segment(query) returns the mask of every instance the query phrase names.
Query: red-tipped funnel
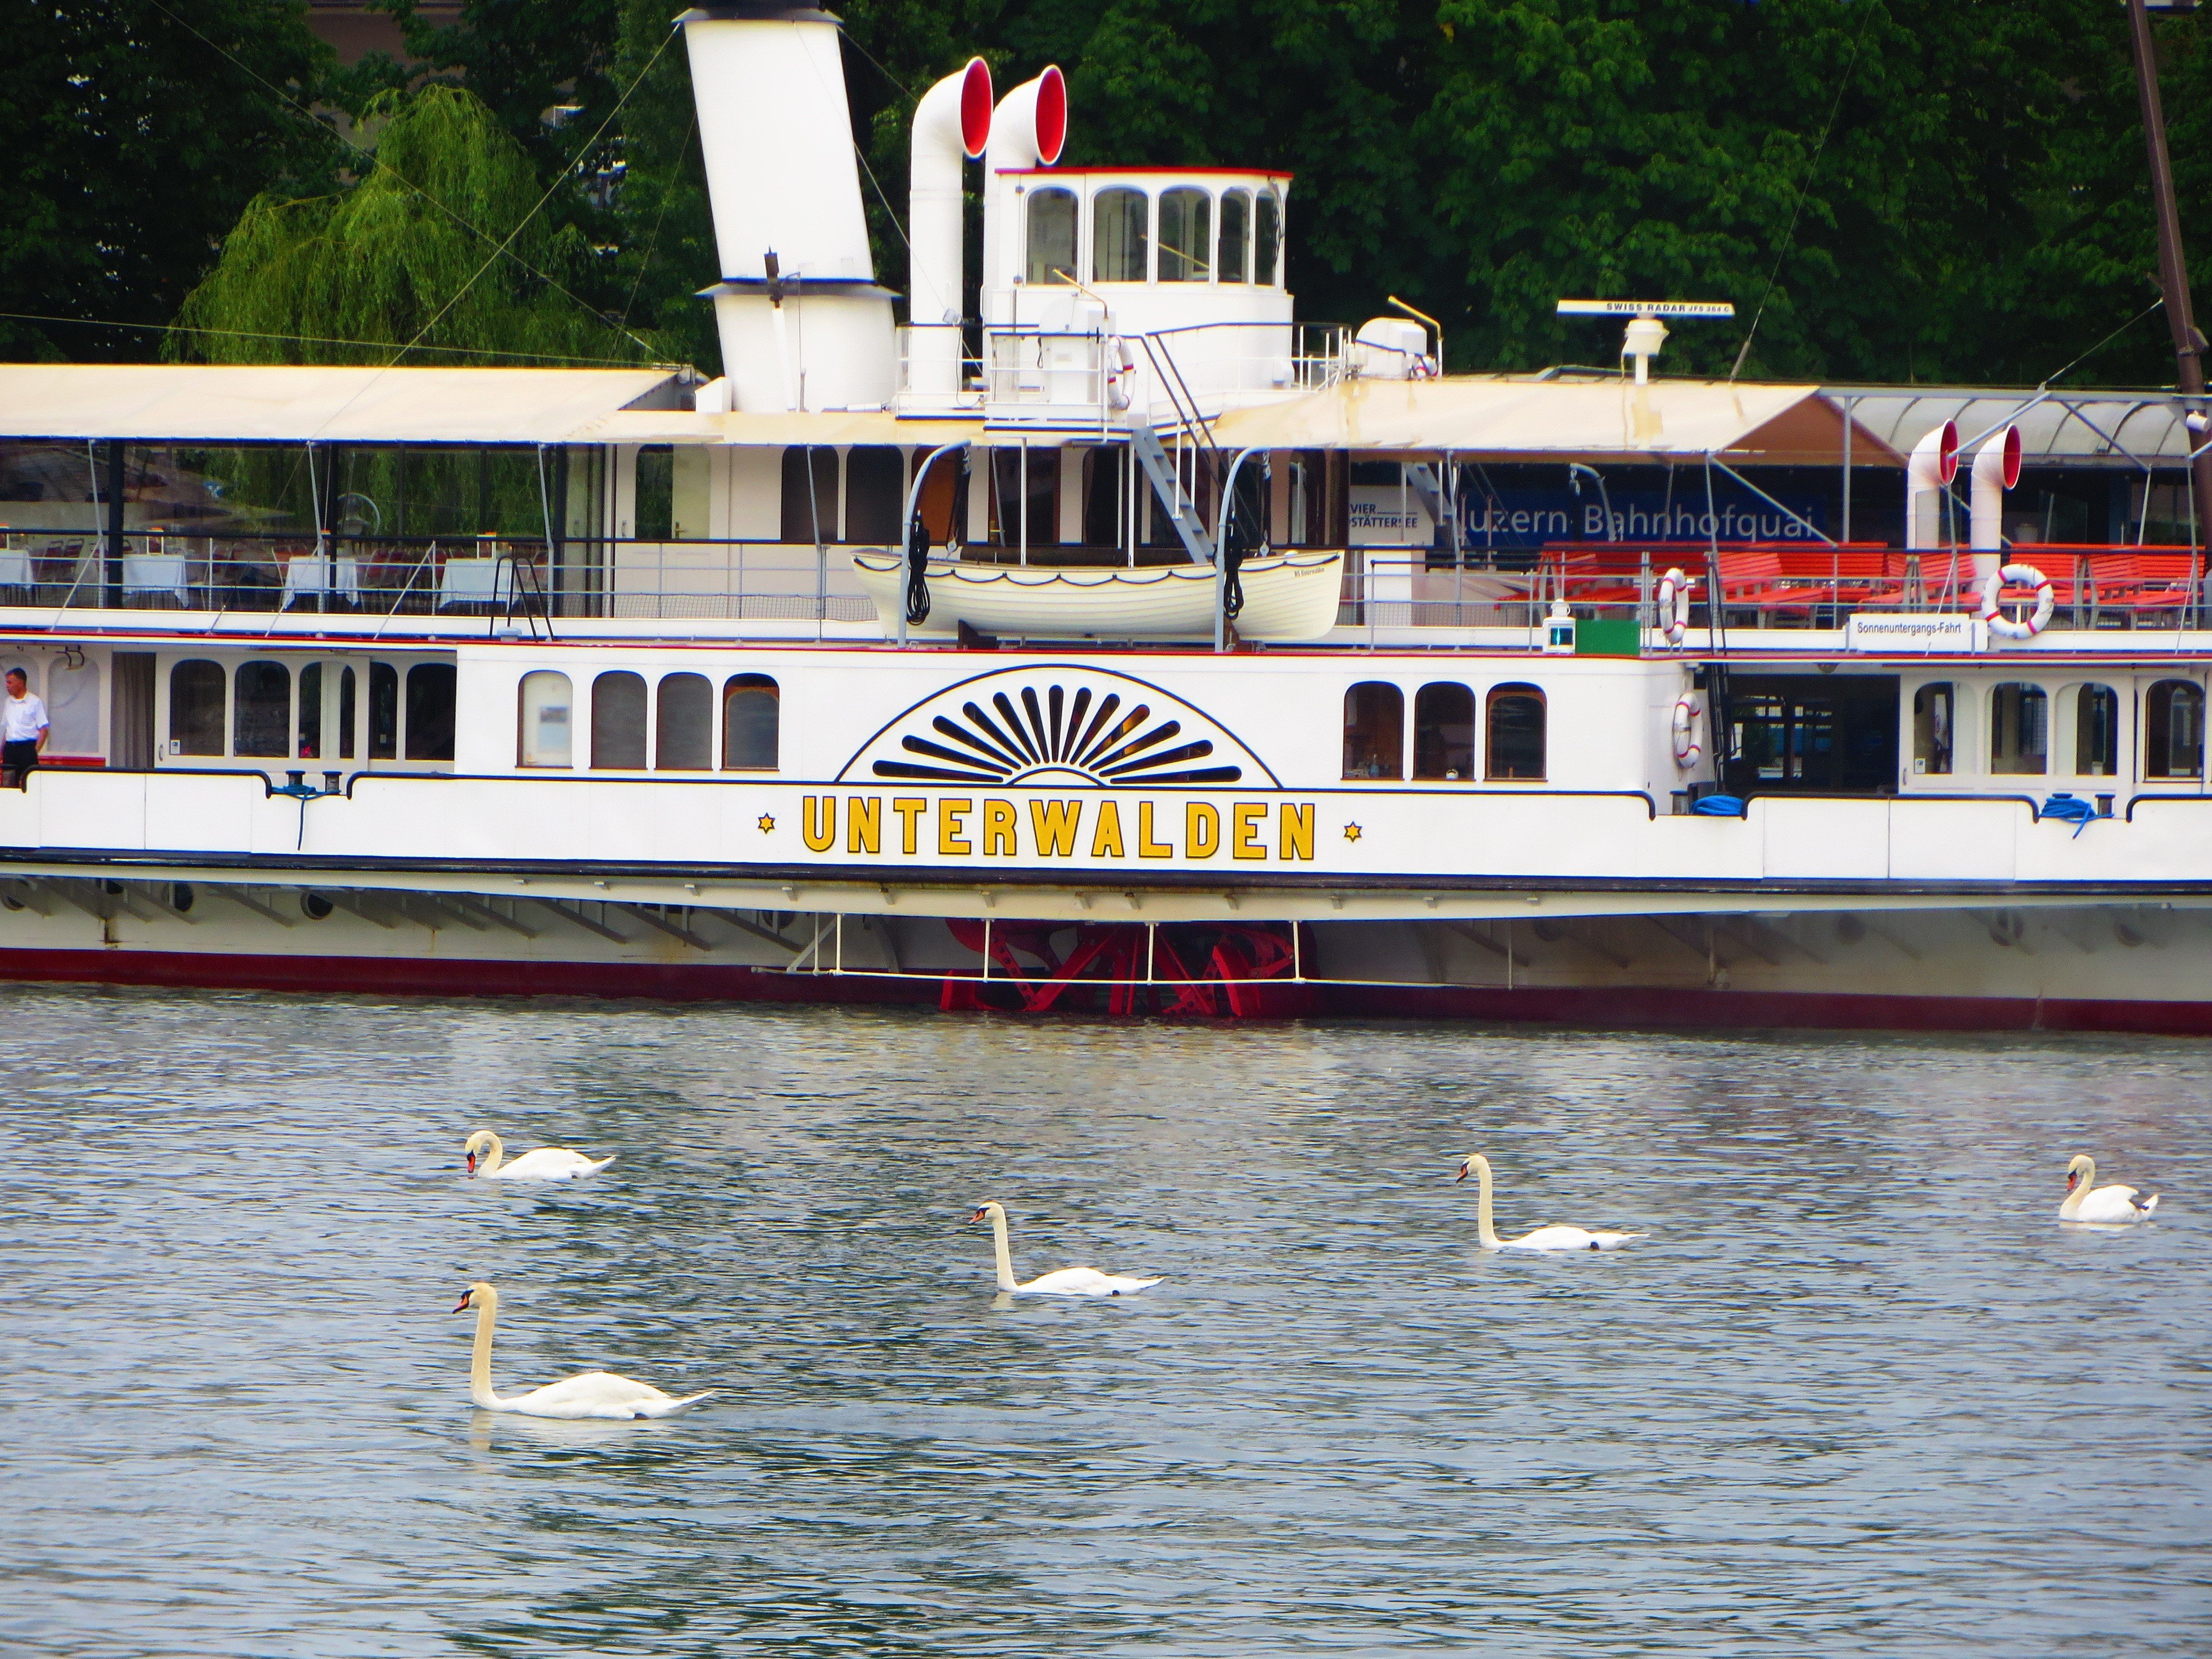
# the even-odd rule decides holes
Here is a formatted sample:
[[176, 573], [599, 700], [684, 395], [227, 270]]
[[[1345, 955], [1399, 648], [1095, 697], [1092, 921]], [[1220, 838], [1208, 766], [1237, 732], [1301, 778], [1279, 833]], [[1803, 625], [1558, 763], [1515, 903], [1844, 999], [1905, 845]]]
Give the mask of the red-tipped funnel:
[[963, 71], [960, 92], [960, 119], [963, 146], [967, 159], [981, 159], [989, 138], [994, 100], [989, 70], [984, 60], [979, 57], [972, 58]]

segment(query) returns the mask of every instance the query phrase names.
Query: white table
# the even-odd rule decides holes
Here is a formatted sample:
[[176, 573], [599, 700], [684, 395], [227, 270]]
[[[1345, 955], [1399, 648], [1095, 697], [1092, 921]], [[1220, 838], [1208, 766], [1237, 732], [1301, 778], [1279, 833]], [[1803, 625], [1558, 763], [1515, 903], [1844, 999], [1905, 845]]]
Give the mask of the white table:
[[184, 555], [125, 553], [121, 559], [123, 591], [126, 597], [134, 594], [167, 594], [174, 598], [184, 609], [191, 607], [188, 558]]
[[360, 596], [359, 560], [352, 555], [297, 555], [287, 561], [282, 608], [289, 608], [296, 599], [335, 595], [357, 602]]
[[12, 548], [0, 548], [0, 586], [30, 586], [35, 585], [36, 576], [31, 554], [27, 549]]
[[515, 595], [515, 580], [510, 562], [496, 557], [459, 557], [448, 559], [441, 568], [439, 609], [464, 605], [493, 605], [510, 602]]

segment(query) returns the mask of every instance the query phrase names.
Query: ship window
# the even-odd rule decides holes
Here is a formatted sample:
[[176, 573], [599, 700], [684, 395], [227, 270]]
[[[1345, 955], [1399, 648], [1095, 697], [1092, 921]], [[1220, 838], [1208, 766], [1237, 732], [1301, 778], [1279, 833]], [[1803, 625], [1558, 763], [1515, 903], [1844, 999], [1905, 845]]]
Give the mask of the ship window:
[[1004, 446], [991, 449], [991, 540], [1008, 548], [1024, 544], [1024, 511], [1026, 514], [1026, 545], [1035, 546], [1058, 543], [1058, 486], [1060, 451], [1042, 447]]
[[1057, 187], [1036, 190], [1028, 198], [1026, 282], [1033, 285], [1073, 282], [1077, 267], [1077, 198], [1072, 191]]
[[356, 678], [355, 667], [349, 665], [342, 668], [339, 675], [338, 707], [337, 759], [353, 760], [356, 750]]
[[318, 759], [323, 756], [322, 722], [324, 685], [324, 665], [317, 661], [301, 667], [295, 755], [301, 759]]
[[1527, 684], [1510, 684], [1492, 688], [1486, 700], [1487, 777], [1498, 781], [1542, 781], [1546, 776], [1546, 702], [1540, 689]]
[[50, 746], [57, 755], [95, 755], [101, 751], [100, 711], [100, 665], [88, 660], [72, 669], [64, 659], [57, 659], [49, 669], [46, 690], [50, 721]]
[[838, 497], [839, 469], [837, 450], [827, 446], [793, 446], [783, 450], [781, 471], [781, 542], [808, 546], [839, 542]]
[[713, 700], [711, 683], [702, 675], [684, 672], [667, 674], [659, 681], [656, 714], [656, 769], [705, 771], [712, 769]]
[[2005, 684], [1995, 687], [1991, 695], [1990, 772], [2004, 775], [2040, 775], [2048, 770], [2048, 708], [2046, 695], [2039, 687], [2021, 684]]
[[253, 660], [240, 664], [236, 672], [233, 702], [233, 753], [237, 757], [281, 757], [289, 754], [291, 675], [285, 665], [273, 660]]
[[1403, 696], [1399, 688], [1388, 683], [1364, 682], [1351, 686], [1345, 696], [1343, 776], [1347, 779], [1401, 779], [1404, 711]]
[[409, 670], [406, 684], [406, 754], [408, 759], [451, 763], [454, 759], [457, 668], [450, 663], [419, 663]]
[[672, 445], [641, 446], [636, 455], [635, 475], [635, 537], [642, 541], [665, 541], [672, 538], [674, 526], [674, 452]]
[[1416, 696], [1414, 721], [1414, 776], [1418, 779], [1461, 781], [1473, 778], [1474, 723], [1473, 692], [1466, 686], [1452, 683], [1435, 683], [1422, 687]]
[[2152, 778], [2198, 777], [2203, 767], [2204, 696], [2199, 687], [2187, 681], [2166, 680], [2153, 684], [2145, 698], [2144, 711], [2146, 775]]
[[1955, 696], [1954, 686], [1947, 682], [1920, 686], [1915, 692], [1913, 702], [1913, 771], [1916, 775], [1948, 775], [1953, 771]]
[[396, 759], [398, 753], [398, 678], [396, 668], [387, 662], [372, 662], [369, 677], [369, 760]]
[[2118, 698], [2112, 687], [2088, 684], [2080, 687], [2076, 696], [2075, 775], [2081, 776], [2111, 776], [2115, 775], [2118, 731]]
[[1233, 190], [1224, 192], [1220, 204], [1220, 226], [1218, 267], [1220, 283], [1244, 283], [1248, 279], [1251, 198], [1249, 191]]
[[724, 687], [724, 769], [732, 770], [774, 770], [779, 766], [779, 688], [773, 678], [747, 673], [731, 678]]
[[1256, 203], [1255, 280], [1260, 285], [1275, 286], [1279, 280], [1279, 261], [1281, 237], [1281, 205], [1279, 197], [1271, 190], [1261, 191]]
[[1201, 189], [1183, 187], [1168, 190], [1160, 199], [1158, 279], [1162, 282], [1206, 282], [1211, 276], [1210, 255], [1212, 251], [1211, 197]]
[[628, 671], [610, 671], [598, 675], [592, 685], [591, 767], [595, 769], [642, 769], [646, 764], [646, 685], [641, 675]]
[[850, 450], [848, 459], [845, 539], [856, 544], [889, 546], [902, 544], [905, 483], [904, 452], [894, 446], [856, 446]]
[[538, 671], [525, 675], [520, 682], [519, 765], [527, 768], [572, 766], [573, 763], [572, 687], [568, 675], [554, 671]]
[[220, 756], [224, 752], [227, 677], [221, 665], [203, 659], [179, 662], [172, 669], [169, 715], [170, 753], [197, 757]]
[[1099, 191], [1093, 200], [1093, 280], [1099, 282], [1143, 282], [1146, 276], [1148, 201], [1143, 191], [1118, 187]]

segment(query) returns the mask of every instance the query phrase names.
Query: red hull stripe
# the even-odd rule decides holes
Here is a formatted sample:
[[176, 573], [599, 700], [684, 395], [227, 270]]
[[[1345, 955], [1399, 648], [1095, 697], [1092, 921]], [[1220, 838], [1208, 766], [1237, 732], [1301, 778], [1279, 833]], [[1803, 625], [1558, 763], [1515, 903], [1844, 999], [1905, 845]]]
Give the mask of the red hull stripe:
[[[1661, 988], [1521, 988], [1253, 982], [1256, 1012], [1541, 1024], [1601, 1029], [1844, 1029], [1948, 1031], [2051, 1030], [2212, 1036], [2212, 1001], [1932, 997]], [[938, 979], [793, 974], [742, 966], [246, 955], [147, 951], [0, 950], [0, 980], [394, 996], [551, 996], [664, 1000], [939, 1004], [945, 982]]]

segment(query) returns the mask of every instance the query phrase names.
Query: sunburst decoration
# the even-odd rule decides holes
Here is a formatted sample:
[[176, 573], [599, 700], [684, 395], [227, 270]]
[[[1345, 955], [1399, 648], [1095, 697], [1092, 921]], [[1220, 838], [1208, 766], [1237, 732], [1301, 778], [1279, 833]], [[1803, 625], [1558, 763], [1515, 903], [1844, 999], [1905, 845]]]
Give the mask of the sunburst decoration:
[[872, 769], [880, 778], [978, 785], [1010, 785], [1040, 778], [1079, 776], [1095, 785], [1109, 787], [1189, 786], [1237, 782], [1243, 774], [1240, 765], [1195, 766], [1215, 751], [1210, 738], [1175, 744], [1183, 729], [1178, 720], [1152, 722], [1151, 705], [1139, 702], [1125, 709], [1121, 694], [1110, 692], [1095, 701], [1091, 689], [1079, 686], [1071, 696], [1056, 683], [1046, 688], [1042, 700], [1035, 685], [1019, 690], [1019, 705], [1003, 690], [992, 695], [988, 711], [974, 700], [962, 704], [963, 720], [938, 714], [930, 726], [946, 743], [915, 735], [903, 737], [900, 748], [915, 760], [876, 760]]

